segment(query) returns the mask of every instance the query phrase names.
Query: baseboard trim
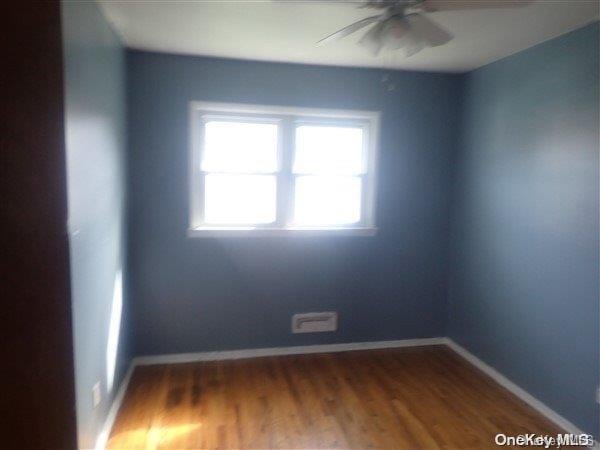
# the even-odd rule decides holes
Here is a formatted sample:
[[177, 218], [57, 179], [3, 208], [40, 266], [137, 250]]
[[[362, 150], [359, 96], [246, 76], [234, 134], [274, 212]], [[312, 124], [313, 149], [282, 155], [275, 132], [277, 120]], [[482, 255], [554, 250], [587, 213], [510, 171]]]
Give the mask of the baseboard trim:
[[494, 368], [483, 361], [466, 349], [449, 338], [444, 338], [443, 341], [447, 346], [473, 365], [486, 374], [503, 387], [518, 397], [538, 412], [568, 433], [577, 434], [586, 434], [585, 432], [542, 402], [533, 396], [513, 382]]
[[134, 365], [149, 365], [162, 364], [185, 363], [204, 361], [243, 359], [270, 356], [340, 352], [390, 348], [411, 347], [443, 344], [445, 338], [439, 337], [433, 338], [411, 339], [402, 340], [347, 343], [302, 346], [280, 347], [207, 352], [174, 354], [170, 354], [150, 356], [143, 356], [134, 358]]
[[111, 432], [119, 410], [121, 406], [135, 367], [134, 361], [132, 360], [124, 377], [114, 398], [103, 426], [96, 440], [94, 450], [105, 450]]

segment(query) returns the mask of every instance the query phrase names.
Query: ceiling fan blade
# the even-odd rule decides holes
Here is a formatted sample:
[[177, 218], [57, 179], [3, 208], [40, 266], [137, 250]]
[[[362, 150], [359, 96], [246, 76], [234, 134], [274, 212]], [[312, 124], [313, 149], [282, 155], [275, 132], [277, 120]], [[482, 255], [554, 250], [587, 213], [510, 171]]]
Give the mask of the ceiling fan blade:
[[359, 40], [358, 44], [362, 46], [368, 50], [373, 56], [377, 56], [383, 46], [382, 33], [386, 25], [386, 21], [380, 21], [364, 34], [364, 36]]
[[371, 16], [349, 25], [317, 42], [317, 44], [324, 44], [345, 37], [378, 20], [379, 20], [380, 16], [379, 15], [375, 16]]
[[425, 0], [421, 6], [426, 12], [445, 11], [450, 11], [476, 9], [496, 9], [519, 8], [526, 7], [533, 3], [536, 0]]
[[422, 39], [415, 33], [408, 33], [405, 40], [402, 48], [406, 57], [410, 57], [419, 52], [425, 48], [428, 47], [428, 43]]
[[397, 3], [397, 2], [390, 0], [365, 0], [364, 2], [359, 8], [385, 9], [391, 6], [395, 3]]
[[405, 19], [408, 23], [411, 30], [411, 34], [414, 34], [418, 36], [428, 44], [428, 46], [433, 47], [443, 45], [453, 39], [453, 35], [448, 31], [433, 21], [421, 14], [410, 14], [405, 17]]

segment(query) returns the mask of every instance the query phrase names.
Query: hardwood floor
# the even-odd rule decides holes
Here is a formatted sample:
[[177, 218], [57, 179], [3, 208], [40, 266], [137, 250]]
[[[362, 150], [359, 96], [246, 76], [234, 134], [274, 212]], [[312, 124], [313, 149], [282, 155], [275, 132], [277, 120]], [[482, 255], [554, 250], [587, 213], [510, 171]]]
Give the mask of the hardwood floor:
[[554, 435], [562, 431], [445, 346], [361, 351], [338, 353], [268, 357], [253, 359], [136, 367], [109, 441], [108, 449], [307, 449], [326, 448], [437, 449], [496, 448], [493, 437], [498, 433], [513, 435], [531, 433]]

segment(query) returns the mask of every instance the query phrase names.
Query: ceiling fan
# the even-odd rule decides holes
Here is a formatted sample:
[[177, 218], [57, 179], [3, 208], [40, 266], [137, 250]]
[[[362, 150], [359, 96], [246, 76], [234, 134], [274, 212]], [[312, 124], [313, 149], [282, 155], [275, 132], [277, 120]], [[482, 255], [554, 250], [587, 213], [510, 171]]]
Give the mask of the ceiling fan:
[[428, 18], [425, 14], [437, 11], [490, 8], [504, 8], [523, 7], [534, 0], [385, 0], [364, 0], [359, 8], [368, 8], [381, 10], [380, 14], [365, 18], [343, 28], [319, 41], [318, 44], [323, 44], [343, 38], [365, 27], [371, 27], [358, 42], [376, 57], [384, 47], [393, 50], [402, 49], [407, 58], [426, 48], [441, 46], [453, 39], [453, 34], [434, 21]]

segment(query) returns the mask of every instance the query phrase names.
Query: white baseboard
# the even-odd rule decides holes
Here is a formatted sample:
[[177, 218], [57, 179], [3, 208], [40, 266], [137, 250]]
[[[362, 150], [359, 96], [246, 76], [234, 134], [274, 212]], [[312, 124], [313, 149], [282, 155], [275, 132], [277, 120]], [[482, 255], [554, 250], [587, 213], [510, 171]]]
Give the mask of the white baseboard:
[[133, 361], [135, 365], [144, 365], [165, 364], [223, 360], [242, 359], [271, 356], [322, 353], [391, 348], [410, 347], [432, 345], [439, 345], [445, 343], [445, 338], [437, 337], [435, 338], [409, 339], [403, 340], [332, 344], [267, 348], [221, 351], [193, 353], [172, 354], [136, 357]]
[[122, 403], [130, 381], [135, 367], [133, 360], [129, 366], [127, 371], [120, 385], [116, 395], [114, 398], [103, 426], [96, 440], [94, 450], [105, 450], [113, 426]]
[[351, 351], [436, 345], [446, 345], [502, 386], [568, 433], [577, 434], [585, 434], [582, 430], [511, 381], [495, 369], [449, 338], [445, 337], [430, 338], [333, 344], [236, 350], [162, 355], [134, 357], [115, 397], [104, 425], [96, 443], [95, 450], [104, 450], [108, 441], [109, 436], [135, 367], [143, 365], [168, 364], [252, 358], [269, 356], [307, 354]]
[[534, 409], [568, 433], [575, 434], [585, 434], [581, 429], [520, 387], [495, 369], [461, 346], [449, 338], [442, 339], [446, 345], [490, 377], [503, 387], [518, 397]]

